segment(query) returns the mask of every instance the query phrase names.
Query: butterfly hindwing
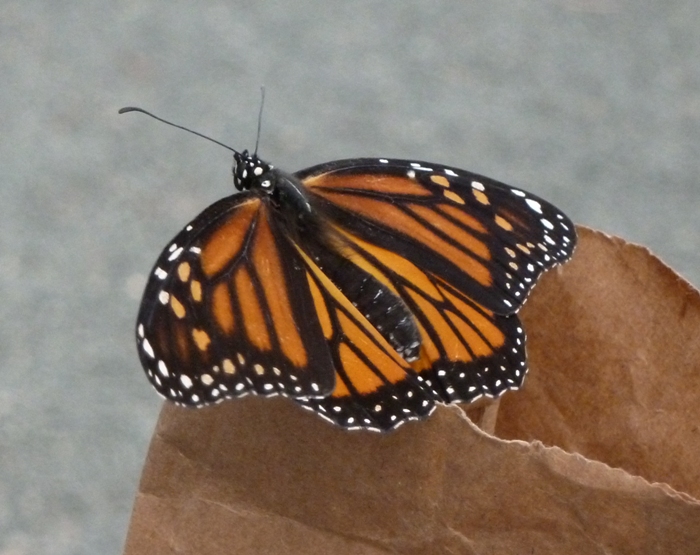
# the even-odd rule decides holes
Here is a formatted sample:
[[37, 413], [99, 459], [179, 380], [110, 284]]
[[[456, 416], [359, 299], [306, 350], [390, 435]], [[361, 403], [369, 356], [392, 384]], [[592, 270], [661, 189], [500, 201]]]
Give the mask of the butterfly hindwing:
[[464, 296], [447, 284], [434, 281], [441, 298], [427, 297], [414, 290], [408, 292], [414, 302], [408, 301], [420, 325], [423, 350], [421, 358], [412, 365], [424, 383], [445, 403], [461, 402], [468, 403], [485, 396], [494, 398], [511, 389], [517, 389], [522, 385], [527, 369], [524, 331], [517, 315], [504, 316], [485, 309]]
[[436, 399], [446, 403], [471, 401], [483, 395], [495, 397], [508, 389], [520, 387], [526, 371], [525, 338], [519, 320], [516, 315], [505, 316], [486, 309], [437, 276], [424, 271], [410, 261], [347, 232], [340, 231], [346, 239], [346, 252], [352, 248], [353, 254], [349, 258], [362, 266], [391, 288], [411, 313], [420, 337], [420, 357], [410, 364], [420, 380]]
[[149, 278], [137, 323], [137, 338], [141, 360], [153, 385], [164, 396], [181, 404], [197, 406], [252, 392], [263, 395], [318, 396], [330, 392], [334, 386], [331, 358], [309, 288], [307, 272], [299, 255], [279, 228], [264, 200], [248, 194], [241, 194], [216, 202], [183, 230], [163, 252]]

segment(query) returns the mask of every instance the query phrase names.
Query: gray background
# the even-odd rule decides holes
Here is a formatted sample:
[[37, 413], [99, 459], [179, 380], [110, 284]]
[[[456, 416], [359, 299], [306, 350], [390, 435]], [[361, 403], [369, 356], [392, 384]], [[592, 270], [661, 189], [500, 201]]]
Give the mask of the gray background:
[[470, 169], [528, 189], [556, 203], [576, 221], [647, 245], [695, 284], [700, 284], [700, 267], [697, 175], [700, 169], [700, 3], [696, 0], [456, 0], [244, 2], [125, 1], [56, 2], [1, 0], [0, 21], [0, 555], [121, 552], [134, 492], [161, 402], [143, 377], [134, 347], [133, 326], [146, 273], [170, 238], [205, 206], [232, 191], [228, 151], [139, 115], [116, 116], [118, 107], [135, 103], [242, 149], [254, 147], [260, 84], [268, 87], [260, 154], [279, 167], [291, 170], [334, 159], [367, 155], [421, 159]]

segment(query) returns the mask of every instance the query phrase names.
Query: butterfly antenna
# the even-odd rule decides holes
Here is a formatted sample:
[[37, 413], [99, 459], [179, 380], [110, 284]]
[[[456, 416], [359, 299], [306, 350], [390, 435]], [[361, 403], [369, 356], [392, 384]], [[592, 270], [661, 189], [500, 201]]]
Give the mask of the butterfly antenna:
[[265, 97], [265, 89], [264, 84], [261, 88], [261, 103], [259, 113], [257, 131], [257, 135], [256, 139], [254, 155], [257, 156], [257, 154], [259, 143], [261, 132], [262, 117]]
[[117, 113], [122, 114], [130, 112], [139, 112], [147, 115], [159, 121], [182, 130], [186, 131], [219, 145], [235, 153], [239, 153], [236, 150], [227, 145], [198, 132], [177, 124], [171, 122], [161, 118], [143, 109], [136, 107], [123, 107]]

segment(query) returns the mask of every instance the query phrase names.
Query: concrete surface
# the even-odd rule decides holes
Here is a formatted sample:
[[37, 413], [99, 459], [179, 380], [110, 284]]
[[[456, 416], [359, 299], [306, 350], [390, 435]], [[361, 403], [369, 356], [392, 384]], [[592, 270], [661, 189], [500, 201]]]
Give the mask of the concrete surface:
[[563, 208], [574, 220], [647, 245], [695, 284], [700, 284], [700, 219], [700, 4], [696, 0], [372, 1], [302, 0], [295, 2], [89, 1], [80, 3], [3, 0], [0, 10], [0, 555], [121, 553], [135, 487], [161, 402], [142, 375], [131, 335], [145, 276], [169, 239], [202, 208], [232, 190], [229, 152], [138, 115], [117, 116], [117, 108], [134, 103], [242, 149], [254, 147], [260, 84], [268, 88], [260, 154], [288, 171], [333, 159], [368, 155], [422, 159], [471, 169], [536, 192]]

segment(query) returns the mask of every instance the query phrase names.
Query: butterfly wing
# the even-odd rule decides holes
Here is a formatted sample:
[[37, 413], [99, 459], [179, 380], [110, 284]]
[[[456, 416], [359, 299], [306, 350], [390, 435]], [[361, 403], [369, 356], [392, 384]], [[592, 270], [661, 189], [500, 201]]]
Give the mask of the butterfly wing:
[[549, 203], [531, 194], [480, 175], [435, 164], [398, 160], [356, 159], [337, 161], [307, 169], [296, 174], [322, 209], [338, 226], [360, 238], [396, 254], [436, 276], [482, 306], [500, 314], [512, 314], [520, 308], [540, 273], [571, 256], [576, 240], [574, 226], [566, 216]]
[[[213, 204], [187, 226], [161, 254], [147, 284], [137, 322], [137, 341], [141, 361], [152, 384], [163, 396], [183, 405], [200, 406], [251, 393], [266, 395], [280, 394], [300, 399], [303, 406], [346, 428], [361, 427], [387, 431], [408, 419], [425, 417], [434, 407], [432, 396], [424, 390], [411, 366], [396, 351], [408, 344], [403, 356], [418, 357], [419, 333], [403, 302], [370, 275], [311, 238], [306, 238], [306, 249], [296, 244], [296, 233], [284, 227], [284, 221], [264, 199], [244, 192]], [[368, 322], [367, 315], [385, 313], [391, 332], [388, 340]]]
[[[420, 335], [420, 358], [411, 364], [420, 381], [442, 402], [472, 401], [482, 395], [495, 396], [521, 385], [526, 371], [525, 336], [516, 312], [522, 305], [538, 276], [545, 270], [570, 257], [577, 239], [572, 222], [552, 205], [535, 196], [481, 176], [433, 164], [401, 161], [351, 160], [330, 163], [297, 173], [344, 241], [339, 251], [399, 297], [413, 316]], [[375, 328], [387, 324], [380, 314], [370, 319]]]
[[152, 384], [165, 397], [181, 404], [199, 406], [252, 392], [263, 395], [283, 394], [294, 397], [311, 397], [329, 394], [335, 386], [333, 363], [309, 286], [308, 272], [299, 253], [290, 245], [283, 230], [270, 214], [271, 209], [264, 199], [247, 192], [223, 199], [209, 207], [184, 229], [162, 253], [149, 277], [137, 321], [137, 343], [142, 364]]
[[[349, 260], [360, 266], [396, 298], [400, 299], [401, 304], [411, 315], [419, 337], [419, 356], [410, 362], [419, 379], [436, 398], [446, 403], [461, 401], [470, 402], [483, 395], [496, 397], [506, 390], [518, 388], [522, 383], [526, 370], [525, 337], [517, 315], [501, 315], [485, 308], [472, 300], [437, 276], [426, 272], [401, 256], [339, 229], [346, 240], [342, 250]], [[373, 313], [369, 319], [374, 327], [383, 328], [388, 325], [387, 316]]]

